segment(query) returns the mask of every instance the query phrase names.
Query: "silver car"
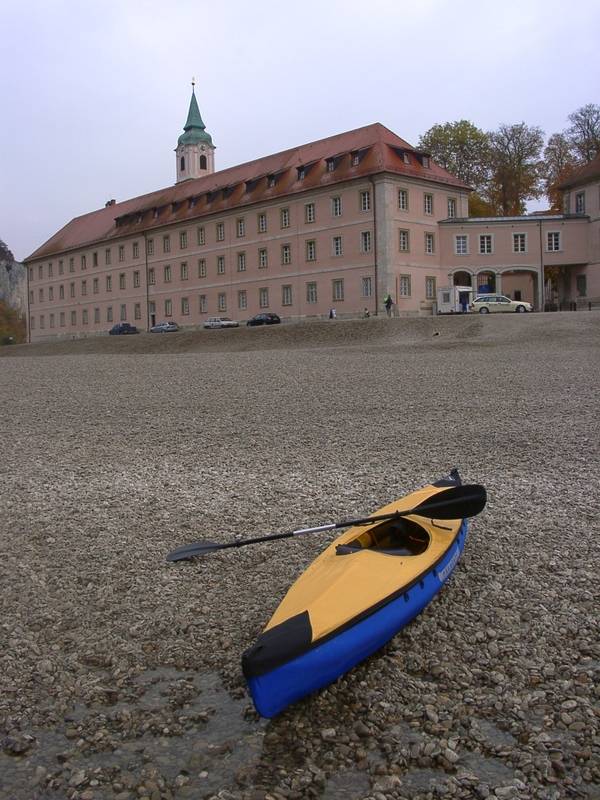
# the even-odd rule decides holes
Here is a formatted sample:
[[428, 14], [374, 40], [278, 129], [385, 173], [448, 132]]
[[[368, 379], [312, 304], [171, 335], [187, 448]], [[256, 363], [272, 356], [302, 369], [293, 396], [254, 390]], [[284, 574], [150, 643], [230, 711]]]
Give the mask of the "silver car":
[[529, 302], [513, 300], [505, 296], [488, 294], [490, 295], [482, 295], [475, 297], [470, 306], [471, 311], [481, 313], [514, 312], [521, 313], [533, 311], [533, 306]]
[[150, 332], [157, 333], [174, 332], [179, 330], [179, 326], [175, 322], [167, 321], [165, 322], [161, 322], [151, 327]]
[[228, 317], [209, 317], [203, 326], [205, 329], [224, 328], [235, 327], [239, 327], [239, 322], [233, 320]]

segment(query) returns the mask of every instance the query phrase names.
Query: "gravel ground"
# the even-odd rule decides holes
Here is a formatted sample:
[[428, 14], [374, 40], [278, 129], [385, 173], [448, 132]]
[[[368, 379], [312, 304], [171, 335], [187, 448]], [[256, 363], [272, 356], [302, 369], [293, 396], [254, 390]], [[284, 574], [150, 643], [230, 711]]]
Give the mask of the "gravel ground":
[[[0, 518], [0, 799], [121, 800], [219, 797], [228, 800], [439, 798], [600, 798], [600, 745], [598, 607], [600, 442], [598, 405], [600, 314], [566, 314], [317, 322], [258, 329], [102, 338], [2, 349], [0, 362], [3, 454]], [[218, 553], [192, 563], [166, 564], [169, 549], [198, 537], [222, 541], [364, 514], [446, 472], [458, 465], [465, 481], [485, 483], [490, 497], [486, 511], [473, 521], [463, 559], [438, 598], [384, 649], [331, 686], [267, 722], [253, 712], [240, 668], [240, 654], [256, 638], [289, 585], [332, 537], [323, 534]]]

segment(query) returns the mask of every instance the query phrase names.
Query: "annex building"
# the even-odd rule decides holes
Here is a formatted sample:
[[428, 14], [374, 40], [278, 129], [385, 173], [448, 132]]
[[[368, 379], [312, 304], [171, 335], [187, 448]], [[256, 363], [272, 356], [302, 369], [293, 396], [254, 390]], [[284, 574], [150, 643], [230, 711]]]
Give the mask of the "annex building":
[[500, 292], [533, 303], [536, 309], [583, 306], [600, 300], [600, 156], [564, 184], [565, 214], [493, 218], [468, 218], [468, 199], [470, 188], [384, 126], [377, 123], [215, 172], [215, 147], [201, 117], [193, 90], [188, 116], [176, 148], [176, 184], [123, 202], [108, 201], [104, 207], [73, 219], [27, 258], [30, 341], [106, 333], [115, 322], [126, 321], [146, 330], [159, 321], [172, 320], [185, 327], [199, 327], [209, 315], [226, 315], [242, 321], [265, 309], [288, 319], [325, 317], [333, 306], [340, 317], [382, 313], [385, 296], [392, 295], [395, 315], [422, 315], [435, 313], [438, 288], [451, 285], [473, 286], [474, 291]]

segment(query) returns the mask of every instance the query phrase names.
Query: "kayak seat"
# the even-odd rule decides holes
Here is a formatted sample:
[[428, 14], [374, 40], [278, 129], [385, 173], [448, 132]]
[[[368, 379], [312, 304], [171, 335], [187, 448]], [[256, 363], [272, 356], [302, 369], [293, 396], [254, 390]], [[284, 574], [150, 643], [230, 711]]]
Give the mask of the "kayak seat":
[[342, 555], [354, 553], [367, 549], [382, 553], [400, 556], [413, 556], [421, 554], [428, 548], [430, 541], [429, 534], [422, 527], [412, 520], [400, 519], [385, 522], [372, 528], [344, 545], [339, 545], [336, 549], [337, 554]]

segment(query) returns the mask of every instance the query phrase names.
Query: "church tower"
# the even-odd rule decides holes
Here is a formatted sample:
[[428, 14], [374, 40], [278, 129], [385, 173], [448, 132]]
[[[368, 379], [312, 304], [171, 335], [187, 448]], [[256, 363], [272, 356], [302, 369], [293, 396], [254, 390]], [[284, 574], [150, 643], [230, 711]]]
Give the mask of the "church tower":
[[214, 155], [215, 147], [212, 142], [211, 136], [206, 132], [204, 124], [200, 114], [194, 91], [195, 81], [192, 79], [192, 93], [187, 120], [184, 129], [184, 133], [179, 137], [176, 151], [176, 169], [177, 183], [190, 179], [200, 177], [214, 172]]

